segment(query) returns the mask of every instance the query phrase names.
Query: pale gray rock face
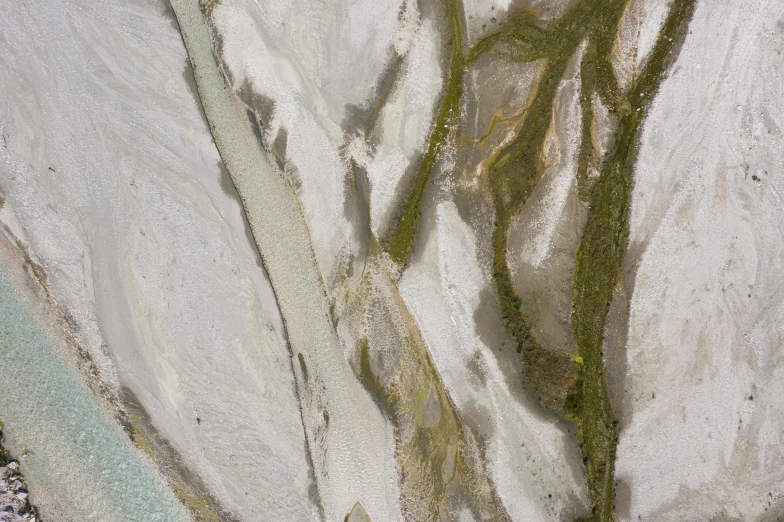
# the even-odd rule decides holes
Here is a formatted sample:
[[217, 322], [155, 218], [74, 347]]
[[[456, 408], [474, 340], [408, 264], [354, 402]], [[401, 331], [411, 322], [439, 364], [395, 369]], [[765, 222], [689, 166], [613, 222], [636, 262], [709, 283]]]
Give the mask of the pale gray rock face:
[[[254, 237], [264, 256], [286, 326], [293, 357], [303, 419], [324, 517], [328, 520], [339, 520], [358, 502], [365, 506], [371, 519], [392, 521], [401, 519], [394, 455], [394, 436], [390, 425], [347, 364], [337, 338], [327, 298], [306, 222], [291, 186], [259, 146], [239, 101], [227, 87], [216, 62], [209, 30], [195, 3], [181, 1], [174, 4], [188, 51], [195, 68], [201, 97], [217, 143], [245, 206]], [[282, 437], [281, 444], [289, 443]]]
[[0, 188], [30, 247], [48, 275], [52, 295], [71, 315], [80, 340], [100, 367], [105, 381], [130, 387], [150, 416], [156, 429], [169, 440], [227, 510], [245, 519], [306, 520], [316, 509], [307, 492], [311, 486], [302, 425], [282, 322], [230, 179], [222, 173], [220, 160], [189, 79], [190, 65], [172, 14], [166, 14], [163, 2], [74, 2], [6, 2], [0, 5], [0, 88], [6, 95], [0, 107]]
[[629, 321], [624, 409], [628, 414], [618, 450], [617, 477], [629, 487], [618, 511], [623, 520], [635, 520], [776, 519], [781, 516], [784, 491], [784, 402], [784, 361], [782, 357], [784, 309], [784, 206], [783, 134], [784, 74], [784, 6], [778, 1], [746, 2], [699, 2], [685, 44], [669, 78], [663, 84], [644, 130], [636, 171], [629, 245], [639, 253]]

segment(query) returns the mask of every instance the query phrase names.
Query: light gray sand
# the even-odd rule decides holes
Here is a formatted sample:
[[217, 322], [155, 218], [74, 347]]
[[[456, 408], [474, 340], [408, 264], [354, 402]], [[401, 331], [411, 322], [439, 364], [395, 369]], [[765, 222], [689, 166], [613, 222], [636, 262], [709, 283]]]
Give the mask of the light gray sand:
[[781, 159], [784, 154], [784, 55], [784, 5], [776, 0], [753, 2], [732, 1], [699, 1], [685, 44], [669, 78], [664, 82], [646, 123], [636, 172], [631, 221], [631, 252], [643, 251], [638, 262], [628, 330], [626, 396], [631, 411], [618, 448], [617, 475], [631, 491], [618, 515], [624, 520], [642, 520], [775, 519], [783, 517], [784, 475], [784, 356], [784, 279], [784, 170]]
[[[206, 112], [219, 149], [246, 208], [249, 221], [274, 286], [294, 357], [303, 416], [320, 495], [327, 520], [337, 520], [345, 516], [358, 501], [364, 506], [372, 520], [398, 520], [400, 515], [392, 429], [355, 376], [345, 360], [333, 325], [321, 276], [310, 242], [310, 235], [293, 189], [263, 152], [247, 121], [238, 101], [227, 88], [213, 56], [208, 27], [198, 9], [197, 3], [183, 0], [174, 3]], [[281, 443], [288, 445], [289, 441], [281, 437]]]

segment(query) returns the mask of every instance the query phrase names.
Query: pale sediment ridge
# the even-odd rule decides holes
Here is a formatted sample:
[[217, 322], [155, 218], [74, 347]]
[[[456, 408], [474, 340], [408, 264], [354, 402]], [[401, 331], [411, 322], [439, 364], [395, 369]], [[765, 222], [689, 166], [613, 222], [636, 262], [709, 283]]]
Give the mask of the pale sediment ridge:
[[294, 365], [305, 426], [320, 495], [327, 520], [342, 519], [359, 500], [372, 520], [398, 520], [400, 516], [392, 429], [350, 370], [342, 353], [332, 321], [323, 283], [312, 252], [308, 230], [295, 195], [289, 184], [264, 154], [244, 116], [244, 111], [225, 83], [214, 57], [209, 29], [195, 1], [176, 0], [172, 2], [195, 74], [200, 96], [217, 146], [241, 198], [255, 239], [266, 265], [285, 322], [292, 354], [298, 361]]
[[784, 5], [779, 0], [711, 2], [699, 0], [679, 56], [652, 105], [643, 132], [635, 173], [630, 219], [630, 269], [635, 271], [633, 292], [629, 298], [628, 340], [625, 346], [623, 381], [618, 393], [623, 400], [624, 422], [618, 445], [617, 476], [626, 493], [616, 501], [618, 520], [784, 520], [784, 351], [784, 278], [784, 168], [781, 160], [784, 149], [784, 82]]

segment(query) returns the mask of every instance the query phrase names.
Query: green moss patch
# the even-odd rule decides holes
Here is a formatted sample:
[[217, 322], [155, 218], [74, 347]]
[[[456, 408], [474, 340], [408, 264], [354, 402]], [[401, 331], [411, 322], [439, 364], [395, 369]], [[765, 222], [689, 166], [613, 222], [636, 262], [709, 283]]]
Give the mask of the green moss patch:
[[[628, 237], [628, 218], [634, 167], [639, 134], [649, 103], [659, 86], [665, 69], [674, 59], [676, 42], [681, 42], [694, 7], [694, 0], [676, 0], [646, 66], [626, 99], [608, 92], [609, 105], [619, 117], [620, 127], [615, 145], [604, 162], [599, 179], [589, 194], [590, 213], [577, 259], [573, 290], [574, 302], [573, 330], [582, 362], [579, 366], [574, 387], [567, 402], [568, 413], [577, 422], [595, 520], [612, 520], [614, 494], [614, 465], [617, 440], [617, 429], [604, 375], [603, 346], [603, 331], [614, 288], [620, 276]], [[602, 77], [606, 74], [603, 60], [595, 60], [597, 82], [601, 91]]]

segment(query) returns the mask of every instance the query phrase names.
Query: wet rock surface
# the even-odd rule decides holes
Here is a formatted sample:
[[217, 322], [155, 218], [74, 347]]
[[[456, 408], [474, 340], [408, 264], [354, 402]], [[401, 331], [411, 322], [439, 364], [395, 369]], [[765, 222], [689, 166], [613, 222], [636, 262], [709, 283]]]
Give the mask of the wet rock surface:
[[20, 462], [12, 457], [2, 446], [2, 423], [0, 423], [0, 522], [28, 522], [39, 521], [36, 508], [30, 504], [27, 485], [21, 472]]

